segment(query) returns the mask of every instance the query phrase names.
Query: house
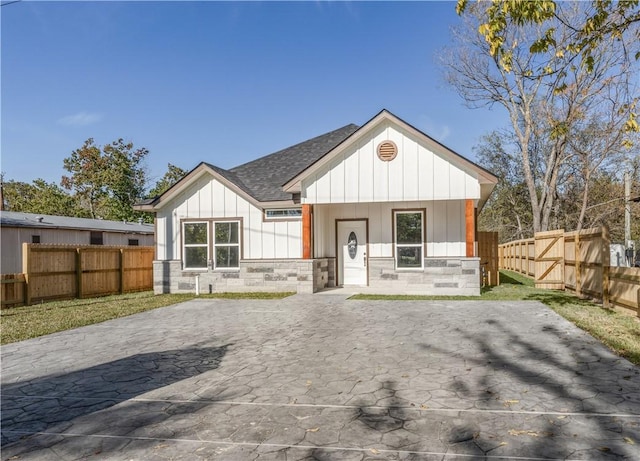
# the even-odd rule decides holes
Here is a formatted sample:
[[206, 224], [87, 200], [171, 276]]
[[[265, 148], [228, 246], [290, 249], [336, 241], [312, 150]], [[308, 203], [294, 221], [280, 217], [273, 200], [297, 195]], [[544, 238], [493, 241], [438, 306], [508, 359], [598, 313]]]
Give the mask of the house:
[[383, 110], [362, 126], [349, 125], [242, 165], [227, 170], [202, 162], [161, 196], [138, 204], [136, 209], [155, 213], [157, 249], [154, 265], [154, 280], [156, 293], [193, 291], [197, 285], [202, 292], [247, 291], [291, 291], [309, 293], [335, 286], [369, 287], [370, 291], [410, 293], [478, 295], [480, 266], [476, 251], [476, 217], [498, 180], [493, 174], [454, 152], [388, 111]]
[[150, 246], [154, 244], [154, 225], [125, 222], [37, 214], [5, 211], [0, 211], [0, 240], [1, 244], [0, 263], [0, 272], [6, 274], [22, 272], [22, 243], [68, 244], [75, 245], [123, 245]]

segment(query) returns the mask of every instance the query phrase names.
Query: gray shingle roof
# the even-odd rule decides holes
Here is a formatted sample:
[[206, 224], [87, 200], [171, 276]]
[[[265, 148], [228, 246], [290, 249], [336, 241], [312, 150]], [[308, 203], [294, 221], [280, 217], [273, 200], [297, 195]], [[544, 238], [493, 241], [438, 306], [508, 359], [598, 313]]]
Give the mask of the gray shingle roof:
[[246, 186], [240, 178], [234, 172], [227, 170], [223, 169], [212, 164], [203, 162], [209, 167], [215, 171], [229, 181], [237, 186], [246, 193], [251, 196], [254, 196], [252, 190]]
[[255, 160], [233, 168], [227, 171], [215, 167], [216, 171], [237, 185], [259, 201], [268, 201], [291, 200], [291, 194], [282, 191], [282, 187], [285, 183], [310, 166], [356, 131], [359, 127], [353, 123], [343, 127]]
[[82, 218], [37, 214], [18, 212], [0, 211], [0, 226], [5, 227], [51, 228], [59, 228], [89, 230], [97, 230], [127, 233], [132, 233], [153, 234], [155, 227], [151, 224], [142, 224], [127, 222]]

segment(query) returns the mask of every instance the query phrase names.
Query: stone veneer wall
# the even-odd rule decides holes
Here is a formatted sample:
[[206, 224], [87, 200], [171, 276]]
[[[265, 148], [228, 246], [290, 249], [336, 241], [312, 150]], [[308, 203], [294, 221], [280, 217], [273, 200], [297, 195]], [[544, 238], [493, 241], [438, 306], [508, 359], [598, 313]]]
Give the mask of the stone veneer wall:
[[254, 291], [312, 293], [327, 287], [335, 286], [335, 259], [331, 258], [305, 260], [301, 259], [249, 260], [241, 260], [239, 270], [231, 271], [183, 271], [181, 260], [159, 261], [154, 261], [153, 265], [154, 277], [154, 290], [155, 294], [168, 293], [195, 292], [197, 274], [199, 278], [200, 292], [204, 294], [211, 292], [247, 292]]
[[[166, 293], [195, 292], [195, 275], [199, 275], [200, 292], [204, 294], [211, 292], [243, 292], [256, 291], [313, 293], [328, 287], [335, 287], [335, 258], [306, 259], [244, 260], [240, 262], [240, 269], [235, 271], [183, 271], [181, 260], [154, 261], [154, 290], [155, 294]], [[369, 258], [369, 291], [373, 291], [377, 288], [386, 292], [452, 295], [480, 295], [480, 258], [425, 258], [425, 268], [420, 271], [396, 271], [394, 258]]]
[[416, 293], [440, 295], [480, 295], [480, 258], [448, 258], [424, 258], [424, 269], [419, 271], [407, 270], [395, 270], [395, 258], [369, 258], [369, 287], [370, 291], [378, 287], [385, 290], [392, 290], [401, 293]]

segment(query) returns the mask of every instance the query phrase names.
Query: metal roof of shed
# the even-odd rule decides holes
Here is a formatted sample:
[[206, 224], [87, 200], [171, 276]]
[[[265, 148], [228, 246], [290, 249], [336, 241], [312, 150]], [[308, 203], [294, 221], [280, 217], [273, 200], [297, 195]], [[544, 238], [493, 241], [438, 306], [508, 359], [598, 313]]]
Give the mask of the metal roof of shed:
[[21, 227], [32, 228], [65, 229], [103, 231], [125, 233], [154, 234], [154, 226], [151, 224], [141, 224], [137, 223], [72, 217], [5, 211], [0, 211], [0, 227]]

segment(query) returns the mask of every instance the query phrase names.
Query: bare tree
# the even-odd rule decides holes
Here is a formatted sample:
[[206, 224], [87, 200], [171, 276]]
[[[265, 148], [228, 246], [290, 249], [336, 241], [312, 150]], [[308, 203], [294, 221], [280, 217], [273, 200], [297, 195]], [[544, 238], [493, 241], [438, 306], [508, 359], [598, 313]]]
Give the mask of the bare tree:
[[[479, 24], [483, 24], [486, 4], [474, 4], [463, 18], [463, 23], [454, 33], [453, 46], [440, 55], [447, 81], [456, 89], [470, 107], [501, 105], [509, 114], [510, 126], [520, 150], [521, 165], [531, 205], [534, 232], [548, 230], [559, 194], [558, 187], [566, 173], [565, 166], [571, 161], [581, 160], [591, 172], [600, 167], [605, 159], [617, 154], [626, 141], [624, 125], [632, 111], [629, 101], [629, 91], [635, 91], [629, 80], [632, 70], [624, 48], [625, 42], [621, 36], [602, 42], [587, 55], [572, 47], [574, 31], [569, 25], [584, 15], [581, 4], [568, 4], [563, 11], [556, 11], [557, 19], [552, 30], [554, 47], [543, 50], [536, 49], [544, 31], [537, 26], [508, 23], [504, 29], [504, 43], [510, 44], [509, 54], [492, 54], [491, 46], [478, 31]], [[607, 135], [597, 155], [573, 139], [583, 130], [589, 129], [589, 124], [596, 119], [602, 120], [605, 114], [609, 118], [605, 124]], [[588, 186], [584, 192], [588, 198]]]
[[527, 190], [519, 158], [519, 148], [512, 132], [504, 131], [494, 131], [484, 136], [474, 150], [477, 158], [480, 163], [498, 176], [499, 181], [490, 198], [479, 218], [479, 224], [483, 229], [498, 231], [500, 240], [504, 242], [526, 238], [532, 233], [531, 209], [527, 199]]

